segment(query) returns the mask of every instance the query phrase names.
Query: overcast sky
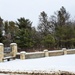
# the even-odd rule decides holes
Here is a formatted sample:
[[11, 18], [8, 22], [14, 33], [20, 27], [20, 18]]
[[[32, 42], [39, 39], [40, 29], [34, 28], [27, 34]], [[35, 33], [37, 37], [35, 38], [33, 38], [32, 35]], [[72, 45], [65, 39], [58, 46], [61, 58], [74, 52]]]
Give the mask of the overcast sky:
[[37, 26], [38, 22], [38, 18], [40, 14], [40, 12], [45, 11], [48, 15], [49, 16], [53, 15], [55, 11], [59, 10], [63, 5], [70, 14], [71, 14], [72, 18], [74, 18], [75, 16], [75, 0], [0, 0], [0, 16], [5, 20], [10, 20], [8, 21], [12, 20], [15, 21], [19, 18], [22, 17], [26, 17], [24, 18], [29, 19], [33, 22], [33, 26]]

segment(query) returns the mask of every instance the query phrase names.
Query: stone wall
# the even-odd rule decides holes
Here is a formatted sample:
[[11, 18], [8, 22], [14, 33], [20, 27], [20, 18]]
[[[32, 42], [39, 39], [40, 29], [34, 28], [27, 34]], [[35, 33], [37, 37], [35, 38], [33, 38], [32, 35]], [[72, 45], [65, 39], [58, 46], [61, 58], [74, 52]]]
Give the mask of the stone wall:
[[40, 58], [45, 57], [45, 56], [44, 52], [33, 52], [29, 53], [26, 53], [26, 59], [36, 58]]
[[[58, 50], [50, 51], [46, 50], [39, 52], [29, 52], [29, 53], [22, 51], [24, 52], [17, 53], [16, 58], [24, 60], [25, 59], [27, 59], [40, 58], [44, 57], [57, 56], [69, 54], [75, 54], [75, 49], [69, 49], [63, 48], [62, 50]], [[21, 57], [22, 57], [22, 58], [21, 59]]]
[[54, 51], [49, 51], [49, 56], [57, 56], [64, 55], [64, 54], [63, 50], [56, 50]]
[[10, 45], [11, 49], [12, 49], [10, 53], [6, 54], [8, 53], [4, 53], [4, 46], [1, 42], [0, 44], [0, 62], [2, 62], [3, 58], [6, 56], [11, 56], [22, 60], [36, 58], [40, 58], [44, 57], [57, 56], [69, 54], [75, 54], [75, 49], [69, 49], [63, 48], [60, 50], [56, 50], [48, 51], [46, 48], [44, 51], [38, 52], [32, 52], [26, 53], [28, 52], [23, 51], [19, 53], [16, 51], [18, 51], [17, 48], [17, 44], [15, 43], [11, 43]]
[[4, 57], [4, 46], [1, 42], [0, 45], [0, 62], [4, 61], [2, 60]]
[[75, 54], [75, 49], [68, 49], [67, 52], [67, 54]]

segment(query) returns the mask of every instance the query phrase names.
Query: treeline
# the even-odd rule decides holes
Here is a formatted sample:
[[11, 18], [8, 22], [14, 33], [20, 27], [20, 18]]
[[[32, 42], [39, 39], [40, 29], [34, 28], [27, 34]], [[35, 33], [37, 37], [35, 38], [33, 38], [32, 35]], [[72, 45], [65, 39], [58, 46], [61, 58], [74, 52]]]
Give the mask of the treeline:
[[64, 7], [61, 7], [59, 11], [58, 9], [58, 11], [54, 13], [55, 14], [49, 17], [45, 11], [42, 11], [39, 16], [39, 25], [38, 23], [37, 28], [33, 27], [32, 26], [32, 22], [28, 19], [24, 19], [26, 18], [22, 17], [18, 19], [17, 20], [16, 22], [12, 21], [4, 21], [0, 16], [0, 42], [4, 43], [5, 46], [10, 46], [8, 45], [12, 42], [16, 42], [18, 45], [18, 47], [24, 50], [34, 49], [37, 50], [35, 49], [41, 50], [45, 49], [45, 48], [50, 50], [53, 49], [59, 49], [64, 47], [67, 48], [75, 48], [75, 21], [70, 19], [70, 15], [66, 10]]

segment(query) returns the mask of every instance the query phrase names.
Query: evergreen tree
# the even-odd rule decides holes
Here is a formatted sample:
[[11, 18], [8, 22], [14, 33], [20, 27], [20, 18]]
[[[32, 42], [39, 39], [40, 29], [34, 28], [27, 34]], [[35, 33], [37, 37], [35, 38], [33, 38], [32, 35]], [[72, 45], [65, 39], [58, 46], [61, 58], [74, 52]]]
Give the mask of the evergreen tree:
[[2, 37], [3, 33], [3, 20], [0, 16], [0, 40], [1, 44], [3, 41], [3, 35]]
[[32, 22], [27, 19], [23, 18], [22, 18], [18, 19], [18, 20], [16, 24], [18, 25], [19, 29], [16, 36], [16, 41], [18, 44], [18, 46], [25, 49], [33, 47], [33, 43], [32, 39], [31, 35], [32, 37], [31, 33], [32, 31], [31, 24], [32, 26]]

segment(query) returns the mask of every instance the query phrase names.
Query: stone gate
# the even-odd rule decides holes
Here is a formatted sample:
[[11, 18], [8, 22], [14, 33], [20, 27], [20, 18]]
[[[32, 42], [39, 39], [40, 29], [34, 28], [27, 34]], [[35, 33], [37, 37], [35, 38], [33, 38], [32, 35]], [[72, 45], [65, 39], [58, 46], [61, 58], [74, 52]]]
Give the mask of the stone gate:
[[2, 43], [0, 43], [0, 62], [4, 61], [2, 60], [9, 56], [10, 57], [14, 57], [15, 59], [17, 52], [17, 44], [16, 43], [12, 43], [11, 42], [10, 47], [4, 47], [4, 44]]

